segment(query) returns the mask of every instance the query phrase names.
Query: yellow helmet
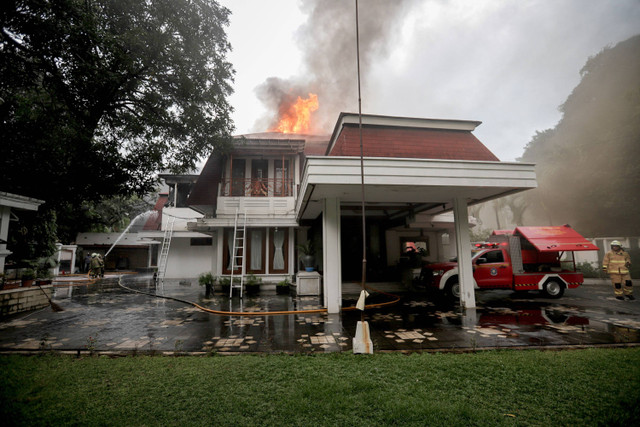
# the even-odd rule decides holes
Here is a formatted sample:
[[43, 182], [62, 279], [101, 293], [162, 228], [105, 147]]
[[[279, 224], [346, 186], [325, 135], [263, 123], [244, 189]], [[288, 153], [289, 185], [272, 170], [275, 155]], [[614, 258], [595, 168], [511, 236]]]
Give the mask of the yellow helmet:
[[617, 240], [615, 240], [611, 242], [611, 245], [612, 247], [615, 246], [621, 247], [622, 246], [620, 242]]

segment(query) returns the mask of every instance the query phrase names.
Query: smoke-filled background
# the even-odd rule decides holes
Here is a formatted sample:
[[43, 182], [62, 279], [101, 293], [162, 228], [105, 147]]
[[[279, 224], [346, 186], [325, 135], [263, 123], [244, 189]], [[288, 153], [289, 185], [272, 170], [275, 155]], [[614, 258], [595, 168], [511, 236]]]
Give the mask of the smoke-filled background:
[[[373, 114], [477, 120], [484, 122], [474, 133], [501, 160], [510, 161], [522, 156], [524, 147], [537, 131], [552, 128], [562, 118], [558, 108], [580, 81], [580, 71], [589, 57], [640, 32], [640, 0], [446, 0], [418, 0], [388, 1], [360, 0], [363, 112]], [[357, 112], [354, 0], [222, 0], [232, 13], [228, 34], [234, 50], [229, 58], [236, 68], [235, 93], [230, 99], [235, 109], [233, 116], [238, 134], [268, 130], [276, 113], [274, 105], [279, 95], [295, 94], [306, 97], [309, 90], [317, 91], [320, 105], [314, 116], [320, 118], [319, 133], [331, 133], [339, 111]]]
[[[483, 122], [473, 133], [504, 162], [519, 159], [536, 163], [539, 187], [516, 198], [504, 198], [471, 212], [483, 218], [485, 228], [502, 228], [514, 225], [570, 224], [586, 236], [640, 236], [640, 39], [633, 37], [640, 33], [640, 0], [524, 0], [509, 2], [498, 0], [405, 0], [401, 1], [359, 0], [363, 113], [401, 116], [479, 120]], [[237, 133], [262, 132], [273, 128], [284, 102], [307, 97], [310, 92], [318, 94], [319, 108], [313, 115], [312, 133], [330, 134], [340, 111], [357, 112], [355, 21], [355, 1], [329, 0], [228, 2], [223, 1], [233, 12], [229, 33], [234, 52], [231, 58], [237, 71], [234, 102]]]

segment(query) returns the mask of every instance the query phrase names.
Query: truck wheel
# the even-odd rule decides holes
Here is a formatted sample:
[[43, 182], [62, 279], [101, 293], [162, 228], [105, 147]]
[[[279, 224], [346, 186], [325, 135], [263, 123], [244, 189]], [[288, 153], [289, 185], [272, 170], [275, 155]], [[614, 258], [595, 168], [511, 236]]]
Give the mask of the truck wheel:
[[454, 300], [458, 300], [460, 297], [461, 292], [460, 287], [459, 281], [456, 279], [452, 280], [451, 280], [446, 284], [445, 288], [445, 292], [448, 298]]
[[564, 285], [560, 282], [556, 280], [550, 280], [545, 283], [544, 287], [543, 292], [547, 297], [552, 298], [559, 298], [563, 296], [565, 290]]

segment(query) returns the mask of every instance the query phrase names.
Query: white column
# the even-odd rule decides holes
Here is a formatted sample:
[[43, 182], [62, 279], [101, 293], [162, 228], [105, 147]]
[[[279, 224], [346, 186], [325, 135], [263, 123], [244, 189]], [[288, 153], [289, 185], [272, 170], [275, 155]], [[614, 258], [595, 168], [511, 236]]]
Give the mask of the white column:
[[70, 273], [72, 274], [75, 273], [76, 253], [77, 249], [77, 245], [67, 245], [67, 248], [72, 252], [71, 257]]
[[295, 276], [296, 271], [295, 258], [295, 228], [291, 227], [290, 226], [288, 234], [289, 238], [288, 257], [288, 267], [287, 265], [288, 272], [287, 274], [291, 276]]
[[215, 255], [216, 259], [215, 258], [215, 263], [216, 267], [213, 270], [215, 275], [222, 275], [224, 268], [223, 264], [224, 256], [224, 252], [226, 249], [224, 246], [224, 239], [225, 229], [220, 227], [217, 231], [217, 251]]
[[55, 277], [59, 275], [61, 258], [62, 247], [62, 243], [55, 243], [56, 249], [56, 255], [55, 253], [57, 264], [55, 268], [53, 273]]
[[342, 300], [341, 258], [340, 235], [340, 201], [336, 198], [324, 199], [323, 208], [323, 269], [324, 275], [323, 279], [324, 301], [329, 313], [331, 314], [340, 312]]
[[[0, 239], [4, 241], [8, 241], [8, 232], [10, 220], [10, 212], [11, 208], [7, 206], [0, 206]], [[7, 244], [0, 244], [0, 273], [4, 273], [5, 258], [12, 253], [7, 250]]]
[[461, 296], [460, 301], [463, 308], [471, 308], [476, 307], [475, 299], [474, 282], [471, 258], [471, 246], [470, 241], [468, 211], [466, 199], [457, 197], [453, 201], [453, 205], [455, 232], [459, 275], [459, 279]]

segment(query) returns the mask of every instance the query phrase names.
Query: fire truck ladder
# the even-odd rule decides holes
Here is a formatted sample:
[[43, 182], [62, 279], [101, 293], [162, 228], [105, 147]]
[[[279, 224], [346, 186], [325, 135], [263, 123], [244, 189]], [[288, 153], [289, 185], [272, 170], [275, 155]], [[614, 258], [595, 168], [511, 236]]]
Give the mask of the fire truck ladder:
[[163, 240], [159, 257], [158, 262], [158, 267], [156, 277], [156, 291], [160, 291], [161, 294], [164, 294], [163, 283], [164, 285], [164, 279], [166, 272], [170, 247], [174, 226], [175, 221], [175, 217], [171, 217], [166, 226], [164, 233]]
[[[236, 208], [236, 212], [234, 226], [232, 259], [230, 283], [230, 299], [233, 295], [233, 289], [240, 289], [240, 298], [243, 298], [243, 287], [244, 283], [246, 254], [245, 247], [246, 224], [247, 212], [241, 213]], [[236, 272], [238, 268], [240, 269], [239, 278]]]

